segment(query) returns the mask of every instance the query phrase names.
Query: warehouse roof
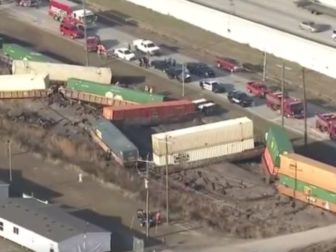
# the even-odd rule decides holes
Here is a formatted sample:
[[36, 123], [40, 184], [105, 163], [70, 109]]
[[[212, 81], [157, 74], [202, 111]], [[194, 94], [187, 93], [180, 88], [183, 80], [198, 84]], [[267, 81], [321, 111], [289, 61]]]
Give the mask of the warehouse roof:
[[108, 232], [108, 231], [73, 216], [61, 209], [57, 207], [41, 203], [35, 199], [19, 198], [10, 198], [6, 199], [0, 199], [0, 217], [13, 223], [19, 226], [29, 230], [56, 242], [59, 242], [83, 233], [96, 232]]

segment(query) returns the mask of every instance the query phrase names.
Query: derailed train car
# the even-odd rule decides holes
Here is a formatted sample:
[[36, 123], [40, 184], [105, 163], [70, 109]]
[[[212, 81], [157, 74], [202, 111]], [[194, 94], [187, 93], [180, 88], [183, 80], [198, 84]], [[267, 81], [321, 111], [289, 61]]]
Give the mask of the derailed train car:
[[66, 83], [69, 78], [80, 78], [84, 80], [90, 81], [94, 81], [101, 84], [110, 84], [112, 80], [112, 72], [110, 68], [104, 67], [90, 67], [78, 65], [64, 64], [59, 63], [41, 62], [25, 60], [13, 60], [12, 65], [12, 75], [25, 74], [48, 74], [51, 81]]
[[180, 100], [176, 101], [170, 101], [159, 103], [154, 103], [135, 105], [130, 106], [110, 107], [103, 107], [103, 116], [107, 119], [117, 123], [129, 124], [133, 124], [148, 125], [152, 124], [176, 122], [184, 121], [192, 119], [197, 114], [196, 109], [192, 101], [186, 100]]
[[181, 163], [193, 162], [241, 153], [248, 150], [254, 149], [254, 143], [253, 122], [246, 117], [212, 123], [199, 126], [186, 128], [152, 135], [153, 158], [154, 162], [157, 166], [162, 166], [168, 163], [168, 165], [173, 165]]
[[116, 126], [106, 119], [100, 118], [93, 123], [93, 131], [98, 138], [104, 143], [104, 145], [108, 147], [109, 154], [111, 154], [116, 161], [122, 166], [127, 167], [135, 165], [139, 159], [139, 150]]

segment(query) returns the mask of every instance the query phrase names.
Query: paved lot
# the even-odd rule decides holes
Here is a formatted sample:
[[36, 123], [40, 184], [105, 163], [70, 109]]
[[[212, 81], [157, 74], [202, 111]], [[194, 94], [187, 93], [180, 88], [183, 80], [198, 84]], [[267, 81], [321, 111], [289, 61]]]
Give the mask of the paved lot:
[[[8, 13], [17, 17], [20, 17], [34, 25], [41, 27], [55, 34], [58, 34], [57, 23], [47, 16], [47, 9], [45, 8], [24, 10], [21, 8], [12, 7]], [[110, 27], [100, 23], [96, 32], [109, 47], [114, 48], [122, 46], [124, 47], [136, 37], [132, 35], [119, 30], [115, 27]], [[245, 90], [245, 85], [248, 80], [255, 77], [255, 76], [247, 74], [241, 75], [233, 75], [221, 71], [217, 71], [217, 76], [216, 80], [226, 84], [228, 90], [232, 89]], [[312, 104], [308, 104], [308, 113], [309, 117], [308, 122], [308, 134], [310, 138], [328, 143], [331, 147], [336, 145], [329, 141], [327, 135], [318, 132], [315, 128], [315, 121], [314, 114], [322, 112], [327, 112], [327, 110]], [[262, 100], [256, 99], [256, 106], [246, 109], [253, 114], [271, 122], [279, 124], [281, 122], [281, 118], [278, 112], [270, 111]], [[302, 120], [290, 119], [286, 119], [285, 124], [288, 129], [300, 134], [303, 134], [304, 125]], [[164, 48], [164, 53], [166, 56], [172, 57], [178, 61], [183, 63], [197, 60], [177, 52], [175, 52], [168, 48]], [[199, 90], [198, 79], [194, 78], [194, 83], [187, 84], [190, 89], [194, 90]], [[226, 95], [216, 95], [216, 97], [221, 99], [226, 100]], [[160, 76], [163, 76], [163, 73], [156, 73]], [[300, 95], [295, 93], [294, 95], [300, 97]], [[154, 60], [159, 57], [153, 57]]]
[[[274, 0], [270, 1], [266, 0], [231, 0], [233, 1], [225, 0], [193, 0], [193, 2], [197, 2], [208, 6], [228, 12], [237, 14], [238, 15], [288, 32], [334, 47], [336, 47], [335, 43], [331, 38], [332, 31], [334, 27], [335, 20], [336, 18], [325, 15], [313, 15], [308, 11], [296, 7], [292, 1], [288, 0]], [[326, 30], [322, 32], [313, 34], [299, 29], [299, 23], [305, 20], [311, 20], [317, 23], [327, 25]]]

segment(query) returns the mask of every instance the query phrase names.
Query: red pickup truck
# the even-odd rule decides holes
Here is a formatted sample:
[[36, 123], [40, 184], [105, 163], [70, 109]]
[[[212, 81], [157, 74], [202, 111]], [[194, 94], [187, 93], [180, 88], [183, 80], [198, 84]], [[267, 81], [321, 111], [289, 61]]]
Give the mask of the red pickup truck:
[[249, 81], [246, 86], [246, 90], [251, 94], [258, 97], [265, 97], [268, 92], [269, 94], [270, 90], [262, 81]]
[[336, 140], [336, 112], [332, 113], [321, 113], [316, 115], [316, 128], [320, 130], [322, 132], [327, 132], [329, 135], [330, 139], [335, 140]]
[[[285, 94], [283, 104], [284, 102], [283, 112], [285, 117], [291, 117], [299, 119], [302, 119], [304, 116], [304, 109], [303, 102], [299, 99], [291, 97]], [[281, 110], [282, 96], [283, 98], [282, 92], [275, 92], [271, 93], [267, 93], [265, 97], [266, 97], [266, 105], [273, 110]]]
[[63, 36], [69, 36], [71, 39], [82, 38], [84, 37], [84, 32], [80, 29], [79, 28], [75, 23], [70, 20], [64, 18], [60, 25], [60, 31]]
[[243, 68], [239, 62], [237, 60], [229, 58], [219, 57], [221, 58], [217, 58], [216, 63], [217, 68], [233, 73], [234, 72], [242, 71], [243, 69]]

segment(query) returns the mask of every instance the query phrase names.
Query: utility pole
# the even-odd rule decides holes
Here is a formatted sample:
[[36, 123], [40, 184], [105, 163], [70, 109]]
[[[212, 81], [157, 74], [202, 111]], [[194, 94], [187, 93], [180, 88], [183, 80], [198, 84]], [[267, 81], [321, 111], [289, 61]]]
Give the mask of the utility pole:
[[82, 0], [82, 7], [84, 11], [84, 38], [85, 42], [84, 40], [85, 46], [85, 62], [86, 66], [89, 66], [89, 56], [88, 52], [87, 37], [87, 30], [86, 13], [86, 0]]
[[186, 96], [185, 95], [185, 66], [186, 65], [182, 64], [182, 97]]
[[7, 141], [8, 153], [9, 169], [9, 181], [12, 182], [12, 155], [11, 144], [12, 144], [11, 140], [9, 140]]
[[284, 101], [285, 93], [284, 91], [285, 87], [284, 88], [285, 82], [285, 63], [283, 60], [282, 64], [281, 77], [281, 90], [282, 94], [281, 103], [281, 126], [284, 127]]
[[165, 141], [166, 152], [165, 155], [165, 161], [166, 179], [166, 222], [168, 226], [169, 224], [169, 186], [168, 163], [168, 137], [166, 134]]
[[304, 105], [304, 144], [306, 147], [308, 139], [307, 128], [307, 105], [306, 92], [306, 88], [305, 73], [305, 69], [303, 66], [302, 71], [302, 77], [303, 89]]
[[264, 53], [263, 68], [263, 79], [261, 80], [265, 81], [266, 79], [266, 72], [267, 58], [267, 54], [265, 51]]
[[147, 155], [146, 166], [146, 175], [145, 179], [146, 197], [146, 237], [148, 240], [149, 234], [149, 162], [149, 154]]

